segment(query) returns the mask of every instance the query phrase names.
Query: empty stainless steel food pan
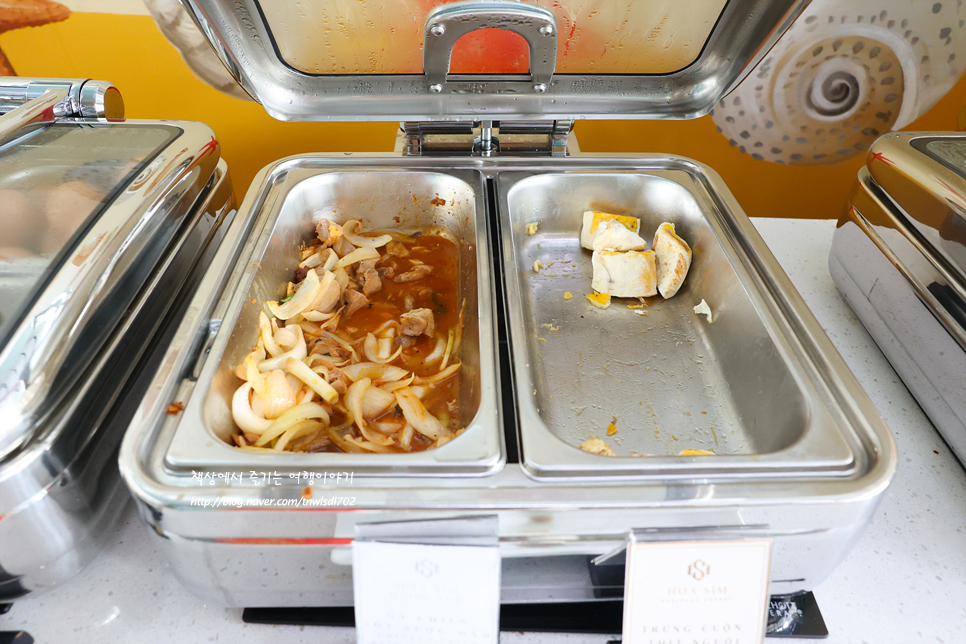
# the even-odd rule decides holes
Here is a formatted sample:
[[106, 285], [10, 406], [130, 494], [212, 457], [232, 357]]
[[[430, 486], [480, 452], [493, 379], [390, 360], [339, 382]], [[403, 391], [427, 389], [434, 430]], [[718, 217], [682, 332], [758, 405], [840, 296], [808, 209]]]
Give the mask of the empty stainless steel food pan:
[[[890, 433], [719, 178], [698, 163], [664, 156], [566, 159], [417, 159], [331, 155], [295, 158], [271, 166], [256, 180], [126, 436], [119, 462], [156, 544], [188, 589], [213, 603], [238, 606], [350, 605], [352, 601], [351, 556], [355, 524], [429, 517], [498, 514], [501, 553], [506, 571], [503, 601], [568, 601], [595, 598], [593, 583], [577, 569], [588, 555], [599, 555], [617, 548], [630, 528], [715, 539], [736, 530], [774, 540], [771, 593], [788, 593], [816, 586], [845, 556], [867, 523], [895, 468], [895, 452]], [[281, 455], [273, 464], [239, 453], [239, 461], [228, 463], [220, 451], [224, 441], [203, 426], [204, 447], [219, 460], [204, 465], [209, 478], [193, 477], [192, 468], [173, 468], [167, 459], [184, 423], [200, 423], [205, 417], [189, 413], [195, 398], [203, 402], [215, 394], [205, 374], [220, 369], [235, 319], [225, 313], [249, 297], [249, 282], [258, 279], [252, 261], [266, 255], [272, 223], [299, 181], [366, 172], [411, 175], [409, 183], [422, 186], [424, 173], [463, 178], [480, 195], [485, 180], [502, 187], [522, 170], [552, 180], [567, 173], [600, 175], [604, 186], [626, 174], [635, 191], [647, 178], [672, 179], [697, 195], [691, 212], [665, 211], [671, 217], [707, 218], [706, 239], [721, 246], [721, 252], [745, 289], [748, 272], [767, 293], [745, 295], [756, 306], [764, 306], [763, 323], [783, 355], [804, 356], [816, 398], [803, 403], [808, 410], [826, 404], [837, 422], [832, 430], [851, 455], [851, 466], [833, 474], [807, 469], [807, 452], [783, 466], [787, 472], [761, 475], [743, 465], [752, 456], [737, 454], [738, 467], [703, 470], [710, 459], [662, 457], [652, 473], [623, 473], [607, 468], [631, 459], [598, 459], [597, 475], [536, 478], [518, 462], [509, 462], [484, 475], [415, 475], [412, 470], [358, 469], [351, 485], [313, 485], [313, 500], [343, 499], [348, 505], [296, 505], [306, 485], [281, 458], [343, 455]], [[298, 471], [320, 474], [351, 470], [334, 460], [307, 462]], [[510, 317], [514, 361], [529, 367]], [[578, 466], [585, 455], [548, 433]], [[482, 365], [489, 354], [481, 304], [480, 346]], [[478, 276], [481, 299], [500, 274]], [[171, 401], [186, 404], [185, 416], [170, 416], [164, 412]], [[728, 310], [720, 301], [721, 315], [759, 316], [759, 311]], [[530, 266], [506, 268], [507, 286]], [[652, 352], [643, 343], [629, 361]], [[573, 305], [589, 307], [576, 290]], [[277, 268], [285, 279], [293, 264]], [[484, 208], [506, 203], [501, 196]], [[502, 401], [511, 412], [514, 399]]]
[[[376, 168], [339, 170], [314, 168], [310, 160], [281, 164], [269, 172], [263, 200], [253, 206], [256, 220], [249, 244], [231, 268], [230, 297], [200, 371], [197, 388], [182, 399], [185, 412], [170, 421], [178, 426], [164, 460], [168, 467], [185, 472], [264, 469], [300, 471], [310, 468], [335, 468], [356, 473], [428, 474], [483, 474], [503, 466], [502, 428], [496, 402], [497, 393], [488, 248], [482, 186], [478, 173], [406, 172]], [[459, 244], [459, 301], [465, 302], [464, 341], [461, 350], [460, 425], [467, 428], [461, 436], [441, 448], [408, 454], [286, 453], [271, 454], [242, 452], [229, 439], [236, 430], [231, 414], [231, 398], [240, 383], [233, 371], [255, 344], [258, 333], [258, 313], [266, 309], [266, 301], [281, 299], [300, 259], [300, 248], [314, 236], [319, 213], [327, 207], [335, 207], [349, 219], [363, 219], [367, 230], [431, 231], [442, 230]]]

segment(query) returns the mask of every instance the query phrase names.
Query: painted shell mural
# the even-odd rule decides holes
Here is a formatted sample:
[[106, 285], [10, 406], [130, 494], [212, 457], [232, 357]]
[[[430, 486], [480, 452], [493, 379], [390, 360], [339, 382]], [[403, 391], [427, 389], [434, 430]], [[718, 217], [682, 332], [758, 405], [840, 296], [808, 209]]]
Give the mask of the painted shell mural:
[[952, 88], [966, 67], [966, 8], [961, 0], [815, 0], [750, 75], [711, 111], [712, 118], [729, 143], [755, 158], [779, 163], [808, 165], [836, 163], [864, 152], [879, 135], [906, 126], [930, 108]]
[[154, 19], [163, 35], [178, 49], [185, 61], [196, 75], [209, 85], [229, 95], [239, 98], [249, 98], [218, 58], [207, 41], [178, 0], [144, 0], [145, 7]]

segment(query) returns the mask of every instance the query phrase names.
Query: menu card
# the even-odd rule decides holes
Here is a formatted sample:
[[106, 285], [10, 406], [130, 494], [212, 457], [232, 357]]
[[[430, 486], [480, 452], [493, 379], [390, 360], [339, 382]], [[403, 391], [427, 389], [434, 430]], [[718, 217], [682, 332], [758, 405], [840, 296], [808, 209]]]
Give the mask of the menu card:
[[449, 644], [456, 642], [471, 644], [495, 644], [499, 638], [499, 619], [501, 562], [496, 534], [496, 517], [474, 517], [445, 520], [413, 521], [359, 525], [353, 547], [353, 575], [357, 640], [361, 644]]
[[628, 547], [626, 564], [623, 636], [623, 644], [761, 644], [764, 639], [770, 565], [770, 540], [738, 540], [733, 541], [675, 542], [631, 542]]

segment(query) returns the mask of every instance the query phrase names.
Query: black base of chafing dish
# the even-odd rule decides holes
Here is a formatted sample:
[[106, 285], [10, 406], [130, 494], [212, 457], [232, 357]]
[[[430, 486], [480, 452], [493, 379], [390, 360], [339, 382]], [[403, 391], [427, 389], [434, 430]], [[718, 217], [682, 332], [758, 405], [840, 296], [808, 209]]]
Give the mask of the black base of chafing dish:
[[[616, 635], [621, 633], [623, 620], [623, 600], [615, 599], [601, 601], [523, 604], [502, 604], [500, 612], [500, 631], [570, 633]], [[820, 610], [811, 591], [790, 596], [772, 596], [769, 603], [767, 637], [824, 638], [829, 634]], [[246, 608], [243, 613], [243, 622], [256, 624], [354, 627], [354, 607], [297, 607], [281, 608]]]

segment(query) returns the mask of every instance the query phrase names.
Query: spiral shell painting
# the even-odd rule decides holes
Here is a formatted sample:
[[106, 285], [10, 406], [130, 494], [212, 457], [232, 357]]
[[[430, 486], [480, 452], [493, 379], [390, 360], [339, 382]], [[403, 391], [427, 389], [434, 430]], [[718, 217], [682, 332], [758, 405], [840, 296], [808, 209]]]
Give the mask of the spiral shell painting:
[[954, 86], [966, 67], [966, 8], [961, 0], [814, 0], [762, 61], [711, 113], [718, 129], [732, 145], [756, 159], [786, 164], [816, 165], [836, 163], [864, 152], [879, 135], [904, 127], [928, 110]]

